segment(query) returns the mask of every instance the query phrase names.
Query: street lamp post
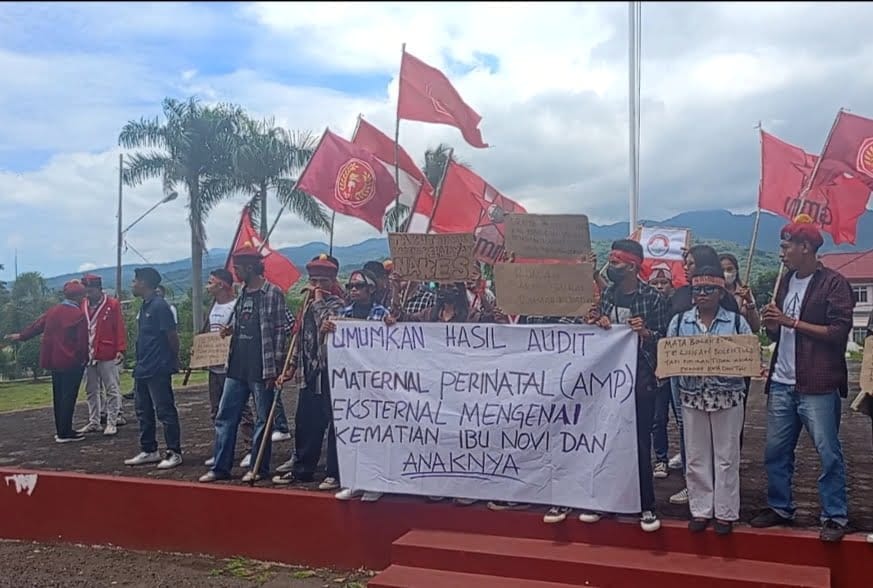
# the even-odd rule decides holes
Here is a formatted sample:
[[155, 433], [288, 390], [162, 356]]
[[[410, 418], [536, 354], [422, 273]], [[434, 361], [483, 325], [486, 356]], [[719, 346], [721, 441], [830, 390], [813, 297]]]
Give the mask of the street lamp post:
[[156, 203], [124, 229], [122, 229], [123, 175], [123, 155], [120, 155], [118, 204], [117, 260], [116, 275], [116, 298], [120, 299], [120, 295], [122, 287], [122, 251], [124, 236], [130, 229], [141, 221], [159, 206], [172, 201], [179, 197], [177, 191], [172, 191]]

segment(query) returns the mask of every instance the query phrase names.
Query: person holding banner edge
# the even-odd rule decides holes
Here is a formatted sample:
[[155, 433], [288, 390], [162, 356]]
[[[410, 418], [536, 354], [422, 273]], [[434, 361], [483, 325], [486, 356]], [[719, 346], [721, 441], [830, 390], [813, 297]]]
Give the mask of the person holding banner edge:
[[[651, 431], [654, 414], [657, 384], [655, 373], [657, 362], [657, 341], [665, 335], [670, 318], [670, 309], [663, 297], [652, 287], [641, 281], [639, 274], [644, 255], [642, 247], [637, 241], [623, 239], [613, 242], [609, 256], [607, 275], [611, 283], [602, 293], [599, 306], [593, 308], [585, 321], [608, 330], [614, 324], [628, 324], [639, 336], [639, 348], [635, 394], [639, 479], [641, 506], [640, 526], [646, 532], [656, 532], [661, 526], [655, 511], [655, 499], [651, 453]], [[601, 514], [583, 510], [578, 519], [586, 523], [594, 523], [600, 520]]]

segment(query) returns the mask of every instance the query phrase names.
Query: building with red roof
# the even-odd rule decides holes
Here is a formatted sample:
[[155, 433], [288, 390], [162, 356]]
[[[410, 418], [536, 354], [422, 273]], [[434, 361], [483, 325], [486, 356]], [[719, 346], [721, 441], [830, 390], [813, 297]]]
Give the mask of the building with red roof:
[[852, 340], [861, 345], [865, 339], [867, 326], [873, 311], [873, 250], [859, 252], [845, 253], [831, 253], [820, 256], [820, 260], [824, 266], [840, 273], [847, 278], [852, 287], [856, 304], [854, 314]]

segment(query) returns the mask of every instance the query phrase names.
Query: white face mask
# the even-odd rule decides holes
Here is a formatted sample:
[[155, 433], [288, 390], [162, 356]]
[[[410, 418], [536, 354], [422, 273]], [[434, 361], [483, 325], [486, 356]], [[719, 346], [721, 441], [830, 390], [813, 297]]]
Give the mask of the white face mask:
[[737, 274], [736, 272], [724, 272], [724, 276], [726, 284], [731, 285], [732, 285], [736, 282]]

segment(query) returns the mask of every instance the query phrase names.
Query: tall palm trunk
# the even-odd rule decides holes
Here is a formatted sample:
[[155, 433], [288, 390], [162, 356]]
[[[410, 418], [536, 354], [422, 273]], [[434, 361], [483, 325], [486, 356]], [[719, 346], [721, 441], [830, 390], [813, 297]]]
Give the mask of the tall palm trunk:
[[199, 181], [194, 181], [189, 184], [190, 210], [191, 247], [192, 271], [192, 303], [193, 333], [200, 333], [202, 329], [203, 288], [202, 279], [202, 262], [203, 244], [202, 240], [203, 220], [201, 212], [199, 188]]
[[260, 186], [260, 233], [262, 238], [265, 238], [269, 229], [268, 227], [267, 210], [267, 186], [266, 182], [262, 182]]

